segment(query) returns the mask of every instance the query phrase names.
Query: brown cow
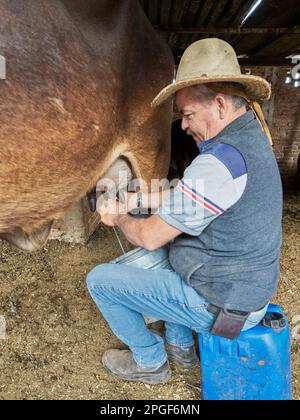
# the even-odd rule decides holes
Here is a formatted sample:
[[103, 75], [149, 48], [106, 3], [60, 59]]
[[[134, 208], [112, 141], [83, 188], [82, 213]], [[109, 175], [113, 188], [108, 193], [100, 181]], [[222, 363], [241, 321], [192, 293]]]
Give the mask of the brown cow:
[[6, 80], [0, 80], [1, 102], [0, 127], [0, 236], [24, 249], [35, 250], [42, 246], [47, 239], [53, 219], [61, 216], [69, 206], [85, 195], [118, 159], [123, 158], [127, 161], [134, 175], [150, 182], [151, 177], [166, 177], [170, 156], [170, 128], [172, 108], [168, 104], [158, 110], [151, 110], [150, 102], [160, 89], [171, 81], [174, 71], [173, 59], [168, 48], [154, 31], [137, 0], [0, 0], [0, 54], [6, 58]]

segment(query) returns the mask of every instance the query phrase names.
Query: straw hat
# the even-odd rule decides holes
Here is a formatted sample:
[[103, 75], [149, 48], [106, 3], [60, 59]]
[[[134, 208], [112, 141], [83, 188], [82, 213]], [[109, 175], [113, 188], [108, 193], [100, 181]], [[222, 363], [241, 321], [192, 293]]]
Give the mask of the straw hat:
[[242, 74], [235, 51], [228, 42], [215, 38], [210, 38], [198, 41], [189, 46], [182, 57], [178, 70], [176, 80], [173, 84], [167, 86], [156, 96], [151, 105], [155, 107], [165, 102], [178, 91], [189, 86], [205, 83], [228, 82], [233, 82], [238, 83], [243, 86], [243, 94], [250, 102], [270, 99], [271, 93], [271, 86], [266, 80], [258, 76], [246, 75]]

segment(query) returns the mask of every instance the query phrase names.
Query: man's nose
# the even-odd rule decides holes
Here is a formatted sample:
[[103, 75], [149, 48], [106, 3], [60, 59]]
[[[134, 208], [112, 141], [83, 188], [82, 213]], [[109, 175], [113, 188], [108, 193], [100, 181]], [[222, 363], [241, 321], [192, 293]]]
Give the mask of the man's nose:
[[182, 121], [181, 127], [183, 131], [186, 131], [187, 130], [189, 126], [186, 120], [183, 118]]

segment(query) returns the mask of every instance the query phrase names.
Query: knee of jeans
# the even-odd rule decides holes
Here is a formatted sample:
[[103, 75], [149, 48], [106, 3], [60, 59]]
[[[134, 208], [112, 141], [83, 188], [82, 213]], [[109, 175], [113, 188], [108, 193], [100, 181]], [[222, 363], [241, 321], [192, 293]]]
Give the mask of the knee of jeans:
[[94, 290], [95, 285], [96, 286], [101, 286], [109, 276], [109, 269], [111, 264], [108, 263], [97, 266], [89, 272], [86, 278], [87, 287], [89, 291]]

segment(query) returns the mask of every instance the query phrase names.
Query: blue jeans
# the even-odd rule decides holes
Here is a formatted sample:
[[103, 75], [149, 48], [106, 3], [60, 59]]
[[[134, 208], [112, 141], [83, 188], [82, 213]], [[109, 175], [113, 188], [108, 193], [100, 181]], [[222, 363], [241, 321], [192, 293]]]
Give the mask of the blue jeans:
[[[148, 329], [145, 323], [143, 315], [148, 317], [165, 321], [166, 333], [166, 340], [171, 344], [184, 348], [194, 345], [192, 330], [199, 332], [209, 332], [215, 318], [208, 310], [209, 303], [191, 287], [175, 272], [171, 269], [145, 269], [135, 266], [109, 263], [97, 266], [87, 275], [87, 284], [89, 293], [116, 336], [129, 347], [137, 364], [146, 368], [158, 368], [166, 362], [167, 358], [163, 339]], [[243, 330], [251, 329], [258, 324], [264, 316], [267, 310], [267, 305], [262, 311], [250, 314]]]

